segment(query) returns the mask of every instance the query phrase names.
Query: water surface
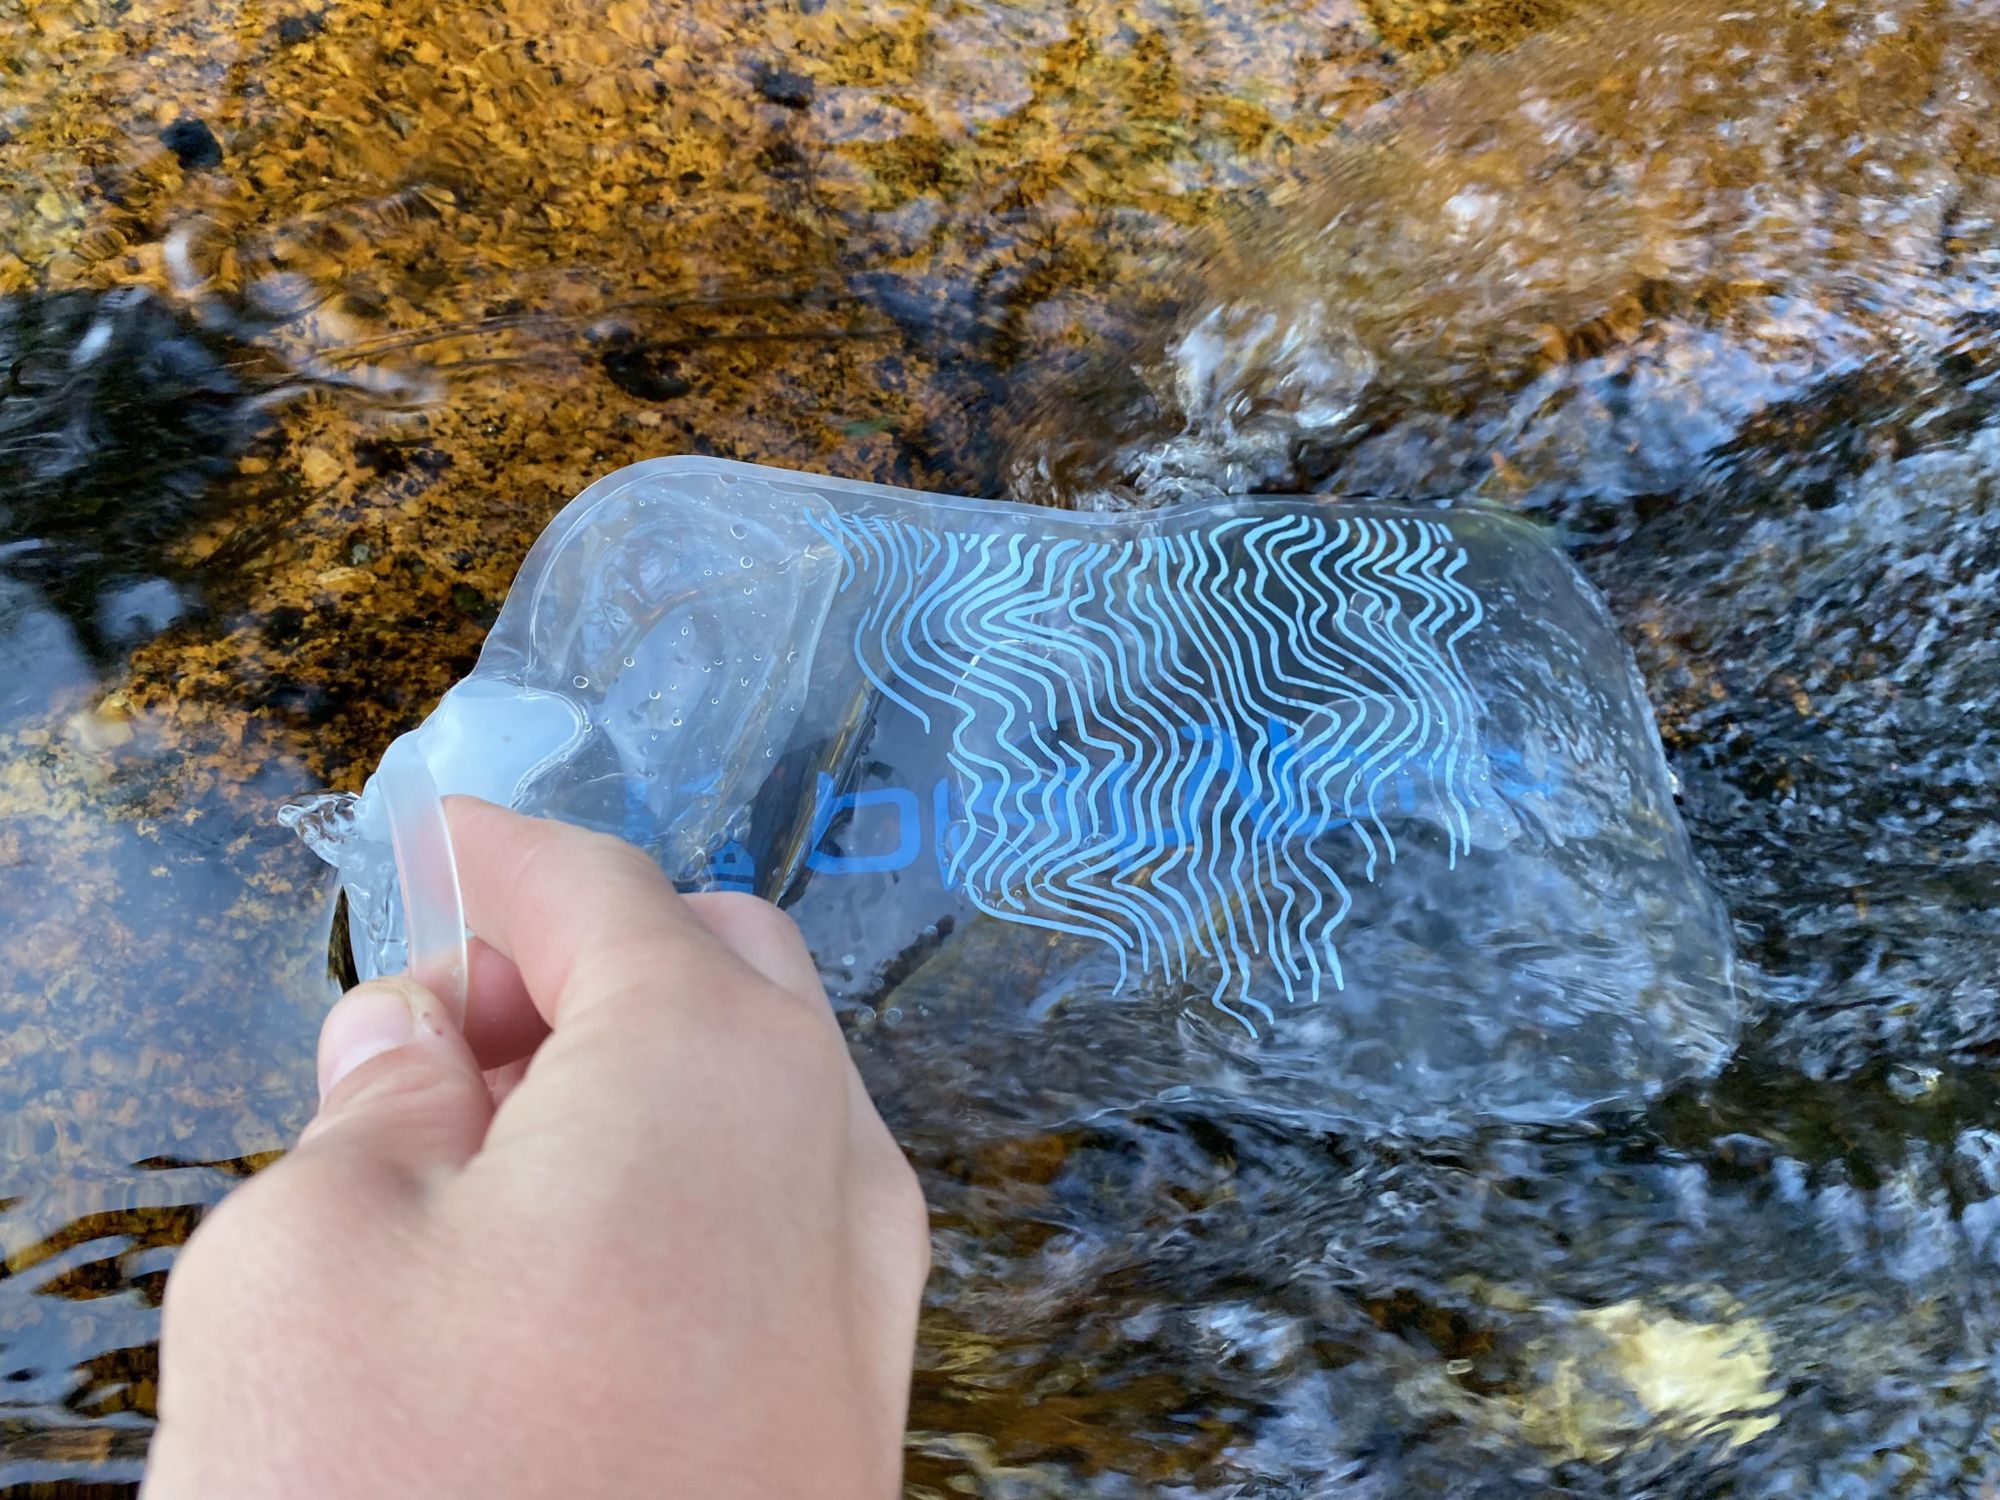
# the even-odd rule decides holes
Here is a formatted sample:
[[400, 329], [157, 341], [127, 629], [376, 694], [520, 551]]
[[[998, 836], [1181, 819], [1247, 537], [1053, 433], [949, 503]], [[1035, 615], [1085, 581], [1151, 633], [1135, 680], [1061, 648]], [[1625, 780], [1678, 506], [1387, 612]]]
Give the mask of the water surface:
[[285, 1145], [311, 1109], [310, 1038], [327, 999], [324, 878], [272, 816], [286, 795], [359, 777], [469, 664], [526, 543], [592, 477], [652, 453], [695, 451], [945, 490], [1101, 506], [1241, 484], [1500, 499], [1560, 524], [1640, 655], [1701, 857], [1735, 917], [1752, 1025], [1725, 1072], [1638, 1115], [1429, 1143], [1300, 1133], [1252, 1110], [1154, 1110], [968, 1148], [908, 1129], [935, 1212], [937, 1262], [911, 1424], [913, 1496], [1974, 1496], [2000, 1483], [1993, 1340], [2000, 1156], [1992, 762], [2000, 705], [1991, 633], [2000, 568], [2000, 437], [1992, 428], [1996, 21], [1955, 3], [1562, 6], [1120, 3], [480, 4], [439, 25], [428, 6], [73, 4], [13, 9], [0, 42], [0, 359], [0, 916], [0, 1487], [119, 1494], [136, 1477], [154, 1404], [156, 1305], [173, 1250], [228, 1185]]

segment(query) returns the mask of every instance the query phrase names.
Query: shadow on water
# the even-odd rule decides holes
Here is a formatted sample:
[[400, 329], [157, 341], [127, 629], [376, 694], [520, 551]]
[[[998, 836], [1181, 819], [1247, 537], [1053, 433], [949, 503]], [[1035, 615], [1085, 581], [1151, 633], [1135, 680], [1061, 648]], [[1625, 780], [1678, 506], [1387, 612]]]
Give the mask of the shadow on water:
[[2000, 1486], [1993, 1366], [2000, 1161], [1992, 760], [2000, 723], [1995, 149], [2000, 23], [1970, 4], [1628, 5], [1578, 23], [1549, 7], [1142, 3], [950, 7], [484, 4], [439, 27], [428, 8], [222, 9], [195, 30], [142, 1], [36, 10], [7, 43], [0, 216], [0, 914], [0, 1484], [27, 1493], [127, 1493], [153, 1412], [157, 1302], [173, 1249], [229, 1184], [279, 1151], [310, 1109], [309, 1038], [325, 999], [326, 880], [271, 816], [286, 795], [358, 777], [470, 662], [524, 547], [568, 494], [625, 460], [700, 451], [950, 491], [1105, 505], [1239, 486], [1483, 496], [1548, 517], [1606, 593], [1648, 679], [1692, 834], [1735, 919], [1753, 1013], [1740, 1054], [1718, 1078], [1585, 1128], [1480, 1130], [1430, 1145], [1287, 1130], [1245, 1100], [1195, 1102], [967, 1147], [907, 1128], [934, 1207], [937, 1261], [912, 1417], [913, 1497], [1981, 1496]]

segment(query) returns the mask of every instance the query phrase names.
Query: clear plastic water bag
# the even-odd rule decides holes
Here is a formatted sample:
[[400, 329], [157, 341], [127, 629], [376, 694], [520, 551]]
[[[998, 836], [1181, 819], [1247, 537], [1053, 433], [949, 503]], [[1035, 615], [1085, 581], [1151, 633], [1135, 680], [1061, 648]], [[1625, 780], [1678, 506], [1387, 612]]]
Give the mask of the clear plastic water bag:
[[460, 982], [463, 926], [438, 794], [466, 793], [619, 835], [649, 851], [683, 888], [754, 890], [798, 920], [877, 1095], [903, 1120], [1052, 1122], [1157, 1100], [1224, 1095], [1331, 1125], [1560, 1118], [1719, 1066], [1735, 1023], [1728, 924], [1694, 864], [1637, 674], [1598, 597], [1530, 523], [1495, 511], [1263, 496], [1112, 516], [962, 500], [711, 460], [678, 458], [636, 464], [598, 481], [562, 512], [529, 554], [475, 668], [389, 755], [357, 803], [310, 811], [300, 825], [342, 875], [357, 966], [366, 975], [421, 958], [441, 985]]

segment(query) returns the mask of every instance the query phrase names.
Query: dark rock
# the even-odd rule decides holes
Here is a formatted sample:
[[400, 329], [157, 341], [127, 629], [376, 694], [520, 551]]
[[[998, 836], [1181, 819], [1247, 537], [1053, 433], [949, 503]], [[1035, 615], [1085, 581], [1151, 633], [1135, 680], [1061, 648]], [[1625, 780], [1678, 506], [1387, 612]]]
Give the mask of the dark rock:
[[161, 130], [160, 139], [174, 154], [184, 169], [190, 171], [210, 169], [220, 166], [223, 156], [221, 145], [208, 125], [197, 117], [183, 116]]
[[607, 350], [602, 357], [602, 365], [607, 375], [619, 389], [642, 400], [665, 401], [684, 396], [693, 390], [693, 384], [680, 375], [675, 358], [656, 348], [640, 344], [625, 343]]
[[812, 104], [815, 92], [812, 80], [804, 74], [791, 69], [764, 64], [757, 67], [754, 76], [754, 81], [760, 95], [767, 101], [790, 109], [803, 110]]

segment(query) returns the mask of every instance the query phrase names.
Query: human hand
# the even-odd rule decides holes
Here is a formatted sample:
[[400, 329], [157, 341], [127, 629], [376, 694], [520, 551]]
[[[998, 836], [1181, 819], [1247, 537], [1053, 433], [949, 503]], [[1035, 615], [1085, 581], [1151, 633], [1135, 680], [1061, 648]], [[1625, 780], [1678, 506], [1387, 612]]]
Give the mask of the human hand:
[[321, 1110], [291, 1154], [228, 1196], [194, 1235], [168, 1280], [162, 1347], [161, 1415], [144, 1491], [145, 1500], [423, 1497], [644, 1496], [651, 1500], [881, 1500], [896, 1493], [917, 1309], [929, 1259], [924, 1211], [915, 1179], [861, 1087], [797, 929], [770, 905], [744, 895], [679, 896], [643, 853], [606, 837], [457, 798], [449, 809], [474, 947], [467, 1025], [462, 1032], [432, 993], [404, 979], [358, 986], [330, 1012], [320, 1039]]

